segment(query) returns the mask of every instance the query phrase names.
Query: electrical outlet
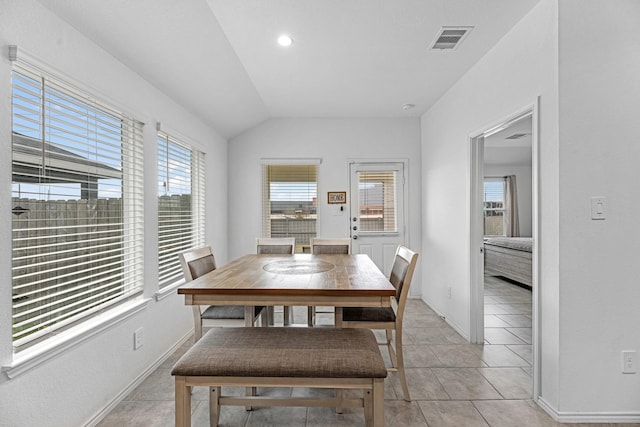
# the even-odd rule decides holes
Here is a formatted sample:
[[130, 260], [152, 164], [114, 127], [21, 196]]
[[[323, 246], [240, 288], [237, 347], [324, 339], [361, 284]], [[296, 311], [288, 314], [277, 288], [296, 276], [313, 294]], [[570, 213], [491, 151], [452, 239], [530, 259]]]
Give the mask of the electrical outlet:
[[635, 374], [637, 371], [637, 354], [635, 350], [627, 350], [622, 352], [622, 373], [631, 374]]
[[143, 328], [142, 327], [134, 331], [134, 350], [136, 350], [143, 346], [144, 342]]

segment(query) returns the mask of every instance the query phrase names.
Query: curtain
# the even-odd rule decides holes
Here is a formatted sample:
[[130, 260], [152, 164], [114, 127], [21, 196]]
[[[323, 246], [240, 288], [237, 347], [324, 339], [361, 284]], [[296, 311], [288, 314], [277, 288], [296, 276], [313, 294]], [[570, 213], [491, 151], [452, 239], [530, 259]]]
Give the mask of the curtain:
[[510, 175], [505, 177], [505, 236], [510, 237], [516, 237], [520, 236], [518, 210], [516, 175]]

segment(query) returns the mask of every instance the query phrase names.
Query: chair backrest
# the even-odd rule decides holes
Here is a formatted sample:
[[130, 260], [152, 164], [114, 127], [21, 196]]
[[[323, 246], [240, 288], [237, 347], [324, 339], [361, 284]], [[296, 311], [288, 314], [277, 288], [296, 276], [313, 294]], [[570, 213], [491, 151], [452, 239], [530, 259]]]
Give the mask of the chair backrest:
[[211, 246], [206, 246], [194, 249], [178, 254], [185, 279], [188, 282], [193, 280], [207, 273], [216, 269], [216, 265], [215, 260]]
[[351, 238], [333, 238], [329, 239], [325, 238], [310, 238], [311, 253], [316, 255], [323, 254], [351, 254]]
[[256, 241], [257, 250], [257, 254], [293, 254], [295, 250], [295, 236], [290, 238], [257, 238]]
[[398, 313], [402, 314], [408, 295], [409, 289], [415, 268], [417, 263], [418, 255], [417, 253], [401, 245], [397, 249], [391, 271], [389, 276], [389, 280], [396, 289], [396, 298], [398, 306]]

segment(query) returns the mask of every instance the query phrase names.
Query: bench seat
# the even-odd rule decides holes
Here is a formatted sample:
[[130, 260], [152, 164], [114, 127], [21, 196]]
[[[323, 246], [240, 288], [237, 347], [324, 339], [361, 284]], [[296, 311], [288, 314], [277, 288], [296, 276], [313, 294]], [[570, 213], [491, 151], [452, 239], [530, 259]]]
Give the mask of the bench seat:
[[[215, 328], [206, 333], [174, 366], [171, 373], [175, 378], [176, 426], [190, 427], [190, 393], [193, 386], [211, 386], [210, 401], [211, 426], [216, 426], [221, 405], [264, 406], [311, 406], [364, 407], [366, 424], [377, 427], [384, 425], [384, 379], [388, 374], [373, 331], [363, 329], [283, 328], [278, 327], [266, 328], [243, 327], [239, 328]], [[261, 387], [311, 387], [340, 389], [362, 389], [364, 394], [362, 399], [277, 398], [256, 396], [234, 397], [220, 395], [220, 386]]]

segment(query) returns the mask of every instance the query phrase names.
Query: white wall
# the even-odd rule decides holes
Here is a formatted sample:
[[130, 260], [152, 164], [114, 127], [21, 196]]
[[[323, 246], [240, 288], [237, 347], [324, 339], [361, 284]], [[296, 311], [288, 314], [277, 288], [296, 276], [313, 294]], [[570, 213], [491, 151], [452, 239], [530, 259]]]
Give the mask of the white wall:
[[[354, 158], [379, 159], [408, 159], [409, 213], [408, 245], [416, 249], [420, 244], [420, 124], [417, 118], [400, 119], [271, 119], [229, 141], [229, 246], [231, 256], [237, 256], [255, 251], [255, 238], [262, 235], [261, 208], [262, 189], [261, 184], [261, 158], [321, 158], [318, 181], [318, 214], [317, 235], [329, 237], [349, 237], [349, 215], [335, 216], [326, 201], [326, 191], [349, 191], [348, 186], [349, 179], [347, 159]], [[418, 295], [420, 290], [420, 276], [417, 270], [412, 287], [412, 295]]]
[[532, 168], [529, 166], [509, 165], [484, 164], [484, 176], [501, 176], [515, 175], [516, 179], [518, 206], [519, 226], [521, 236], [532, 236]]
[[[509, 115], [540, 96], [539, 151], [539, 266], [540, 404], [555, 417], [564, 421], [640, 421], [640, 374], [622, 375], [622, 349], [640, 349], [640, 321], [637, 255], [640, 251], [640, 230], [637, 225], [640, 143], [640, 123], [637, 118], [640, 107], [640, 43], [635, 30], [640, 19], [640, 4], [635, 0], [543, 0], [474, 67], [422, 118], [423, 143], [423, 208], [425, 212], [423, 250], [424, 298], [445, 314], [450, 321], [466, 332], [469, 324], [469, 256], [464, 253], [468, 245], [469, 161], [467, 136]], [[590, 196], [607, 197], [607, 220], [590, 220]], [[445, 299], [446, 286], [453, 286], [453, 301]], [[434, 206], [446, 202], [451, 209], [437, 211]]]
[[[18, 45], [19, 56], [25, 52], [52, 68], [57, 73], [132, 114], [145, 124], [145, 296], [152, 297], [157, 289], [156, 176], [155, 121], [161, 121], [165, 130], [177, 132], [206, 151], [207, 181], [207, 198], [218, 202], [207, 204], [207, 241], [215, 244], [221, 259], [227, 258], [227, 209], [226, 170], [227, 144], [219, 135], [113, 58], [33, 0], [9, 1], [1, 0], [0, 5], [0, 129], [0, 148], [4, 154], [0, 159], [0, 208], [8, 213], [11, 194], [11, 126], [10, 121], [11, 65], [7, 58], [8, 44]], [[159, 301], [152, 299], [143, 311], [104, 331], [11, 380], [4, 373], [0, 375], [0, 427], [83, 425], [111, 403], [114, 398], [186, 336], [193, 327], [189, 309], [176, 294]], [[11, 217], [4, 214], [0, 219], [0, 239], [6, 243], [0, 246], [0, 273], [5, 279], [0, 290], [0, 361], [4, 367], [11, 363], [11, 290], [9, 285], [11, 272]], [[133, 352], [133, 331], [144, 326], [145, 344], [138, 350]]]
[[[635, 415], [635, 422], [640, 421], [640, 374], [621, 375], [621, 351], [628, 349], [640, 350], [640, 291], [639, 280], [640, 228], [638, 218], [640, 207], [640, 39], [637, 26], [640, 21], [640, 3], [636, 0], [564, 0], [559, 2], [560, 174], [560, 394], [559, 411], [569, 416], [577, 412]], [[590, 220], [590, 200], [591, 196], [605, 196], [607, 201], [607, 218], [602, 221]]]
[[[447, 321], [468, 337], [470, 328], [470, 136], [504, 120], [540, 99], [540, 234], [540, 298], [542, 305], [540, 325], [543, 335], [541, 380], [542, 388], [541, 393], [553, 406], [558, 404], [558, 203], [558, 175], [557, 24], [557, 5], [555, 0], [543, 0], [526, 16], [486, 55], [450, 89], [422, 118], [423, 218], [422, 260], [423, 274], [423, 299], [446, 317]], [[446, 296], [449, 286], [452, 290], [451, 300]]]

